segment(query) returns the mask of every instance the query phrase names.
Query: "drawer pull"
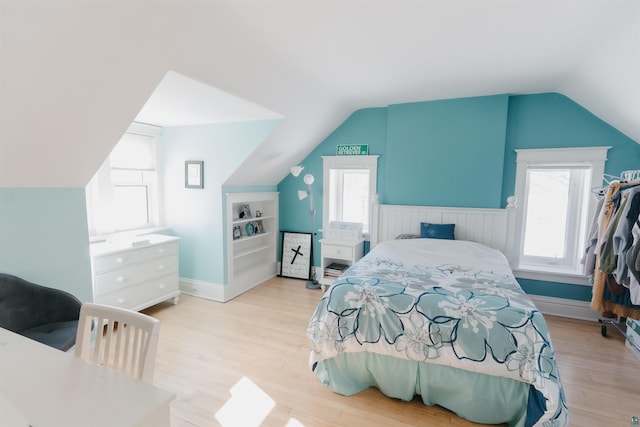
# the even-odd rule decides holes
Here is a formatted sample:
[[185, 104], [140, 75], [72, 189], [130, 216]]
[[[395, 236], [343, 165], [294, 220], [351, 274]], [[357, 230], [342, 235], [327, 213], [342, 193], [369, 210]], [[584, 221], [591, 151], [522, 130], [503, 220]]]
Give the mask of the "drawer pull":
[[164, 289], [166, 285], [164, 284], [166, 283], [160, 283], [158, 287], [160, 288], [158, 289]]
[[165, 265], [161, 264], [159, 266], [158, 264], [158, 268], [159, 270], [163, 270], [165, 269]]
[[165, 250], [164, 248], [160, 248], [157, 250], [158, 254], [162, 254], [166, 251]]
[[125, 280], [126, 279], [122, 276], [118, 276], [120, 277], [117, 277], [116, 281], [120, 283], [123, 283]]
[[116, 259], [116, 263], [121, 264], [125, 261], [125, 258], [123, 257], [119, 257]]
[[117, 303], [121, 305], [124, 304], [125, 300], [124, 298], [118, 298]]

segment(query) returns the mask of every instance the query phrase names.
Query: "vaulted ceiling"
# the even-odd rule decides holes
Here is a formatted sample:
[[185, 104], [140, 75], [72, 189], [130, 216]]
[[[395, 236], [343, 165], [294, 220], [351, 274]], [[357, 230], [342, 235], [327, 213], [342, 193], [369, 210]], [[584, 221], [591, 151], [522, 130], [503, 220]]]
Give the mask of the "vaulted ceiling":
[[[283, 118], [276, 130], [228, 180], [228, 184], [275, 184], [354, 110], [398, 103], [497, 94], [561, 92], [636, 141], [640, 140], [640, 4], [637, 0], [281, 0], [116, 0], [0, 0], [0, 185], [24, 187], [84, 187], [130, 123], [143, 113], [172, 125], [273, 118]], [[161, 107], [170, 99], [183, 99], [168, 117]], [[195, 97], [188, 97], [174, 88], [194, 89]]]

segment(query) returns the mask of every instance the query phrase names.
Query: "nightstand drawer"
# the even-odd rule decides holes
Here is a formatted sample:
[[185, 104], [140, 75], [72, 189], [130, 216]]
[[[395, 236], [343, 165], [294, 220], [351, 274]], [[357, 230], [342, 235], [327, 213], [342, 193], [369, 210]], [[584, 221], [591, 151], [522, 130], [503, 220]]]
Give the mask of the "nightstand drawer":
[[326, 244], [322, 245], [323, 256], [328, 257], [344, 259], [353, 259], [353, 246], [345, 246]]

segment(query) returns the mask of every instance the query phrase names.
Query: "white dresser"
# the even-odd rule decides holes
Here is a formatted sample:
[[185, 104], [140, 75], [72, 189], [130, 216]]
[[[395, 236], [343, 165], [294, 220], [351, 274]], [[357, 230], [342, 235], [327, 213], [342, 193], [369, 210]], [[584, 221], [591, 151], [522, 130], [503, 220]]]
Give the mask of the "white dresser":
[[90, 249], [92, 265], [94, 303], [110, 305], [138, 311], [166, 300], [172, 299], [176, 305], [180, 295], [178, 279], [178, 237], [159, 235], [142, 235], [131, 241], [124, 241], [104, 242], [92, 244]]

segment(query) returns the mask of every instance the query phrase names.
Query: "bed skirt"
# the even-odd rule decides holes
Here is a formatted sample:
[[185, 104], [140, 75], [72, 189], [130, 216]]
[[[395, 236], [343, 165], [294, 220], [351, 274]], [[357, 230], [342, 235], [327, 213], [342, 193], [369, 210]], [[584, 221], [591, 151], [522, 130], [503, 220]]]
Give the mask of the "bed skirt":
[[472, 422], [491, 424], [507, 423], [511, 427], [527, 427], [535, 425], [545, 411], [545, 399], [530, 384], [507, 378], [499, 377], [422, 362], [402, 360], [387, 356], [363, 352], [357, 353], [342, 353], [333, 358], [320, 361], [314, 366], [314, 372], [322, 382], [330, 387], [332, 391], [346, 396], [353, 395], [370, 387], [376, 387], [386, 396], [410, 402], [416, 395], [420, 395], [425, 405], [439, 405]]

